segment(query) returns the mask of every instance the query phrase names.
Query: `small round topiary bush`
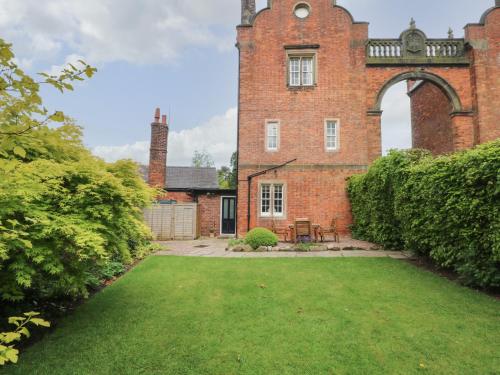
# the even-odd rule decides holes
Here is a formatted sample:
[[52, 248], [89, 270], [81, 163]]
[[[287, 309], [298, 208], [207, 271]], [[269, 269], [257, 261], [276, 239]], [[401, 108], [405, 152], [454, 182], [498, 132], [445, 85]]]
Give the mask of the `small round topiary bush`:
[[274, 233], [267, 229], [263, 228], [255, 228], [247, 233], [245, 239], [245, 243], [251, 246], [255, 250], [262, 246], [276, 246], [278, 243], [278, 237]]

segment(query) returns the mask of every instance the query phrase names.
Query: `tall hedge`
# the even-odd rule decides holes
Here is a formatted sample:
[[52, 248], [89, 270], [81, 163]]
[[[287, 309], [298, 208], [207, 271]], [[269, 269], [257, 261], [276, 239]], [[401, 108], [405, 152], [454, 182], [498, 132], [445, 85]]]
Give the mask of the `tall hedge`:
[[401, 223], [395, 212], [395, 195], [407, 178], [407, 168], [430, 155], [426, 150], [408, 150], [406, 151], [390, 151], [388, 155], [375, 161], [366, 174], [356, 175], [350, 178], [348, 189], [355, 221], [352, 229], [353, 235], [357, 238], [380, 244], [389, 249], [401, 249], [404, 244], [401, 231]]
[[[455, 270], [465, 284], [486, 287], [500, 287], [500, 139], [470, 150], [436, 158], [428, 156], [407, 162], [409, 152], [392, 152], [389, 156], [378, 160], [367, 174], [351, 178], [349, 189], [355, 222], [353, 232], [355, 236], [385, 245], [398, 244], [403, 248], [428, 256], [439, 265]], [[391, 172], [381, 166], [394, 168]], [[396, 160], [407, 160], [400, 163]]]

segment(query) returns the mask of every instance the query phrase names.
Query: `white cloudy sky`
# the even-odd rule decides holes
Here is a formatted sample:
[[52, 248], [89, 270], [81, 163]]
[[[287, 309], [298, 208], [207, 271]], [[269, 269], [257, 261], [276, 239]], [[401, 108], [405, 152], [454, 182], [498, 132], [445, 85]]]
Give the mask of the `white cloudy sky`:
[[[194, 150], [205, 150], [212, 154], [217, 165], [227, 164], [236, 146], [237, 53], [235, 46], [235, 25], [239, 22], [240, 0], [0, 0], [0, 37], [13, 43], [19, 64], [30, 73], [45, 71], [55, 72], [65, 63], [82, 59], [98, 67], [99, 72], [90, 82], [80, 85], [75, 93], [62, 96], [52, 91], [44, 91], [47, 106], [52, 109], [63, 110], [84, 127], [86, 144], [97, 154], [109, 160], [129, 157], [145, 163], [148, 158], [149, 125], [155, 107], [160, 106], [171, 118], [171, 132], [169, 146], [169, 164], [189, 165]], [[356, 19], [370, 22], [371, 37], [397, 37], [407, 26], [411, 16], [430, 37], [445, 37], [449, 26], [454, 27], [456, 36], [463, 36], [462, 27], [469, 22], [477, 22], [484, 10], [493, 5], [494, 0], [422, 0], [413, 2], [397, 0], [338, 0], [339, 4], [349, 9]], [[384, 100], [383, 135], [384, 148], [409, 146], [409, 104], [402, 84], [389, 91]], [[257, 0], [258, 8], [264, 7], [266, 0]]]

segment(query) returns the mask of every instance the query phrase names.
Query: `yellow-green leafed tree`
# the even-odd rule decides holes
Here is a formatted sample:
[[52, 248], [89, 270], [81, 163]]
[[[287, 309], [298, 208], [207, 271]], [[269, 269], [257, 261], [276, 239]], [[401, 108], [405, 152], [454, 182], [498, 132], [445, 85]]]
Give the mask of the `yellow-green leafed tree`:
[[41, 299], [65, 296], [73, 297], [86, 296], [90, 287], [98, 285], [105, 275], [143, 254], [148, 242], [150, 234], [142, 219], [142, 209], [151, 203], [153, 193], [141, 178], [136, 164], [131, 161], [120, 161], [111, 165], [95, 157], [83, 146], [81, 129], [61, 111], [50, 111], [44, 107], [39, 91], [41, 85], [49, 85], [63, 92], [73, 89], [72, 83], [91, 77], [97, 70], [82, 61], [77, 66], [68, 65], [58, 77], [41, 73], [39, 82], [28, 76], [15, 64], [11, 46], [0, 39], [0, 301], [16, 301], [26, 298]]

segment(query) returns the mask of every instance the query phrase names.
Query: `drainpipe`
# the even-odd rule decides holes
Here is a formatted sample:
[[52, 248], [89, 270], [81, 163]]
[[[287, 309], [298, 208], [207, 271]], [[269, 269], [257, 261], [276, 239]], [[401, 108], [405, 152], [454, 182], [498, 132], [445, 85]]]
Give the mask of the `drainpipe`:
[[250, 206], [251, 198], [251, 190], [252, 180], [255, 176], [256, 177], [269, 173], [268, 172], [283, 168], [284, 167], [296, 161], [298, 159], [294, 159], [287, 162], [277, 166], [258, 172], [248, 176], [247, 179], [248, 186], [247, 199], [247, 232], [250, 231], [251, 208]]

